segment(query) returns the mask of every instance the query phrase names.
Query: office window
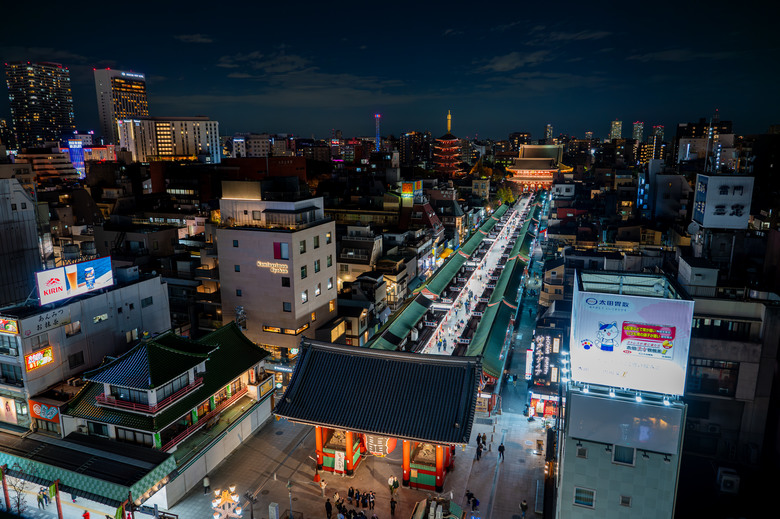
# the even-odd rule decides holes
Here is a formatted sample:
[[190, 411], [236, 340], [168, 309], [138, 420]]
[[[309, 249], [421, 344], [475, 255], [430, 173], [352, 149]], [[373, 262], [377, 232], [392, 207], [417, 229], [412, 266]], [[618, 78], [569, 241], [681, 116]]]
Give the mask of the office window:
[[321, 293], [321, 285], [322, 284], [318, 283], [315, 289], [315, 296], [319, 296]]
[[15, 384], [23, 382], [22, 373], [21, 367], [17, 365], [6, 364], [4, 363], [0, 363], [0, 383], [9, 384]]
[[349, 265], [343, 263], [339, 265], [339, 271], [344, 273], [348, 273], [349, 271]]
[[305, 279], [307, 276], [307, 266], [303, 266], [300, 268], [301, 278], [301, 279]]
[[301, 292], [301, 303], [307, 303], [308, 301], [308, 290], [305, 290]]
[[233, 240], [233, 247], [238, 248], [239, 246], [239, 241], [237, 240]]
[[138, 431], [134, 431], [116, 427], [116, 439], [123, 442], [132, 443], [148, 446], [153, 446], [153, 439], [152, 435]]
[[328, 280], [327, 286], [328, 290], [332, 289], [333, 287], [333, 279], [331, 276]]
[[285, 260], [289, 259], [289, 244], [282, 242], [274, 242], [274, 259], [285, 259]]
[[327, 258], [327, 264], [326, 262], [327, 267], [331, 267], [332, 265], [332, 255], [328, 255]]
[[313, 248], [316, 249], [320, 247], [320, 239], [318, 235], [313, 237]]
[[240, 272], [240, 265], [236, 265], [238, 264], [234, 265], [234, 271], [236, 272]]
[[334, 299], [329, 301], [329, 311], [331, 312], [335, 311], [336, 304], [336, 300]]
[[29, 338], [24, 340], [25, 343], [31, 347], [33, 351], [41, 349], [49, 345], [49, 338], [48, 333], [44, 333]]
[[291, 312], [291, 303], [289, 302], [283, 302], [283, 311], [286, 312]]
[[316, 321], [316, 312], [312, 312], [311, 315], [311, 320], [312, 322]]
[[631, 500], [632, 500], [631, 496], [627, 496], [621, 495], [620, 498], [620, 506], [629, 507], [631, 507]]
[[[93, 324], [95, 324], [99, 323], [108, 319], [108, 315], [105, 313], [93, 317]], [[117, 313], [121, 313], [121, 307], [117, 309]]]
[[291, 286], [289, 277], [282, 277], [281, 280], [282, 287], [289, 287]]
[[618, 445], [614, 445], [613, 454], [613, 462], [615, 463], [627, 465], [634, 465], [635, 455], [635, 449], [630, 447], [622, 446]]
[[333, 233], [329, 232], [327, 233], [326, 234], [326, 244], [330, 244], [332, 241], [332, 234]]
[[578, 487], [574, 487], [574, 504], [577, 505], [590, 508], [595, 508], [595, 490]]
[[81, 333], [80, 321], [76, 321], [65, 325], [65, 331], [66, 337], [70, 337]]
[[152, 305], [153, 303], [153, 297], [151, 296], [141, 300], [141, 308], [145, 308]]
[[314, 265], [314, 272], [316, 273], [320, 272], [320, 260], [315, 260]]
[[16, 356], [18, 355], [18, 351], [16, 338], [14, 336], [6, 335], [0, 335], [0, 354]]
[[588, 449], [585, 447], [577, 447], [577, 457], [583, 458], [587, 458]]
[[85, 363], [84, 359], [84, 355], [83, 350], [79, 352], [75, 353], [68, 356], [69, 369], [73, 369], [77, 368]]
[[110, 385], [110, 394], [118, 400], [142, 404], [148, 404], [148, 393], [144, 391], [116, 386]]
[[236, 296], [238, 297], [242, 297], [242, 290], [240, 289], [236, 289]]
[[686, 380], [686, 390], [695, 393], [718, 395], [722, 396], [731, 397], [735, 396], [739, 371], [739, 362], [722, 361], [702, 358], [691, 357], [689, 360], [688, 371], [688, 376]]
[[262, 212], [260, 211], [254, 211], [253, 209], [252, 214], [252, 216], [253, 220], [257, 220], [258, 221], [262, 219], [262, 215], [261, 217]]
[[299, 252], [302, 254], [306, 252], [306, 240], [301, 240], [299, 243]]

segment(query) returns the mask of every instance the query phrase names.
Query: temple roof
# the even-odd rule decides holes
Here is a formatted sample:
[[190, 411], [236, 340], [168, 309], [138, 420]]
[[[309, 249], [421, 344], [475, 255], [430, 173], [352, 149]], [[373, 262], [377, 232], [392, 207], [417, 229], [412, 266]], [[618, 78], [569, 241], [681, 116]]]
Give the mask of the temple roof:
[[450, 357], [361, 348], [331, 344], [305, 339], [300, 357], [287, 390], [274, 411], [276, 415], [295, 422], [343, 429], [360, 433], [388, 436], [408, 440], [444, 444], [468, 444], [473, 422], [482, 370], [480, 359], [476, 357]]

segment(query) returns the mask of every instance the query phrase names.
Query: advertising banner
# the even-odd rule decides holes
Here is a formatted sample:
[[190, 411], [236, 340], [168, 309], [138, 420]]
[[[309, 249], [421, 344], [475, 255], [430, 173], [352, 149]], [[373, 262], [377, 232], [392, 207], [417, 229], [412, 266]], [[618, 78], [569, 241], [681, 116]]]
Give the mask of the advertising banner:
[[25, 356], [25, 364], [27, 372], [37, 369], [53, 362], [53, 348], [50, 346]]
[[0, 420], [1, 420], [7, 423], [17, 424], [16, 406], [14, 400], [9, 398], [0, 397]]
[[580, 291], [575, 283], [570, 347], [572, 378], [576, 382], [599, 384], [608, 386], [676, 395], [683, 395], [690, 342], [690, 333], [693, 314], [693, 301], [651, 297], [633, 296]]
[[31, 400], [29, 400], [29, 408], [32, 417], [50, 422], [59, 423], [59, 409], [57, 406], [45, 404]]
[[110, 257], [104, 257], [93, 260], [63, 266], [36, 273], [39, 300], [41, 305], [52, 303], [60, 300], [103, 288], [113, 286], [113, 278]]
[[12, 319], [0, 318], [0, 332], [10, 333], [15, 334], [19, 334], [19, 328], [18, 321]]

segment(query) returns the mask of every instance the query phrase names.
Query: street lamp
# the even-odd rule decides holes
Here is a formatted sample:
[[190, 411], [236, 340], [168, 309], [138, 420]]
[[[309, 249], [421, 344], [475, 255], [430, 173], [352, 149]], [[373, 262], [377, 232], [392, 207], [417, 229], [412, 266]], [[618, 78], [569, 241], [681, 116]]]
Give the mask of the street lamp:
[[239, 495], [235, 492], [236, 486], [232, 485], [226, 490], [222, 490], [218, 489], [214, 491], [215, 498], [211, 501], [213, 511], [212, 518], [217, 519], [242, 518], [243, 511], [239, 504]]

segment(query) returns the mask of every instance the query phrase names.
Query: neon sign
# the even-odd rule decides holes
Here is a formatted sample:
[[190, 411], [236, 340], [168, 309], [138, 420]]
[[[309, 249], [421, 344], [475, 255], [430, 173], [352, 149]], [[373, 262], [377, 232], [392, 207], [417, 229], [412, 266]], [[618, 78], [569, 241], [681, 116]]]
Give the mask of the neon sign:
[[37, 369], [53, 362], [53, 351], [52, 347], [48, 347], [41, 350], [25, 356], [25, 363], [27, 372]]
[[279, 274], [288, 274], [288, 266], [289, 265], [275, 262], [260, 261], [258, 260], [256, 264], [258, 268], [268, 268], [272, 273]]

